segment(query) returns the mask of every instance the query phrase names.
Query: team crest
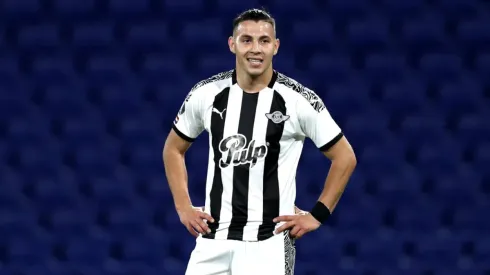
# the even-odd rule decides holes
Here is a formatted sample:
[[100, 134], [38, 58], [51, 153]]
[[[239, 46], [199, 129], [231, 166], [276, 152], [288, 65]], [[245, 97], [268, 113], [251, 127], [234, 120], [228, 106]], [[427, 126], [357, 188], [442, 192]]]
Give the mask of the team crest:
[[273, 122], [273, 123], [278, 124], [288, 120], [290, 117], [289, 115], [285, 115], [283, 114], [279, 111], [276, 111], [272, 113], [267, 113], [265, 114], [267, 118]]

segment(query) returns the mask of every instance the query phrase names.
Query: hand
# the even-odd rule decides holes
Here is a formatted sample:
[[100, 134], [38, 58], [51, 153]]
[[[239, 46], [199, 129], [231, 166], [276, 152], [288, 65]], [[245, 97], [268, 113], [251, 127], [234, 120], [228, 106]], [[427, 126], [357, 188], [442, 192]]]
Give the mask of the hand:
[[299, 239], [305, 234], [309, 232], [313, 231], [319, 228], [321, 224], [318, 220], [315, 219], [312, 215], [308, 213], [303, 211], [302, 213], [295, 215], [290, 215], [280, 216], [272, 220], [277, 223], [280, 222], [287, 222], [280, 227], [276, 230], [276, 234], [282, 232], [290, 228], [290, 235], [294, 238]]
[[309, 212], [302, 210], [296, 206], [295, 207], [295, 214], [298, 215], [305, 215], [309, 213]]
[[212, 223], [214, 220], [210, 215], [204, 212], [202, 207], [194, 207], [190, 206], [182, 210], [177, 211], [181, 222], [194, 237], [198, 237], [199, 233], [204, 235], [211, 232], [209, 228], [204, 220], [208, 221]]

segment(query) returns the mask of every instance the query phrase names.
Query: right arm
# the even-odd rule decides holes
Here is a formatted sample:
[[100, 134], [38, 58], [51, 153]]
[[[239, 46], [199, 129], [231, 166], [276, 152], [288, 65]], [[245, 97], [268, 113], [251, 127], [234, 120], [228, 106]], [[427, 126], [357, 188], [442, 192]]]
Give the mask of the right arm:
[[179, 137], [173, 129], [172, 129], [166, 140], [163, 151], [163, 159], [167, 180], [174, 200], [174, 204], [177, 211], [181, 210], [192, 205], [188, 190], [188, 181], [187, 172], [185, 164], [185, 158], [184, 156], [191, 144], [191, 143]]
[[181, 221], [191, 234], [197, 237], [198, 233], [205, 234], [210, 231], [207, 225], [204, 221], [214, 222], [213, 218], [209, 215], [205, 213], [198, 207], [193, 207], [191, 199], [188, 190], [188, 178], [185, 163], [185, 154], [193, 142], [203, 130], [202, 108], [202, 103], [198, 95], [192, 96], [192, 91], [188, 95], [179, 112], [174, 122], [173, 128], [170, 132], [166, 140], [163, 151], [163, 160], [167, 179], [173, 198], [175, 207]]

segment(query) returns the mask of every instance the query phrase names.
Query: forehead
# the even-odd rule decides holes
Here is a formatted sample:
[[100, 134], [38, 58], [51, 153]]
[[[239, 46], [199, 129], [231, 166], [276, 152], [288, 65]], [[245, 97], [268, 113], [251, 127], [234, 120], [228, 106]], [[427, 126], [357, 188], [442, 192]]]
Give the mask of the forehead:
[[237, 27], [235, 32], [236, 36], [250, 35], [251, 36], [264, 36], [264, 35], [272, 37], [274, 36], [274, 28], [272, 24], [268, 22], [262, 21], [258, 21], [248, 20], [240, 23]]

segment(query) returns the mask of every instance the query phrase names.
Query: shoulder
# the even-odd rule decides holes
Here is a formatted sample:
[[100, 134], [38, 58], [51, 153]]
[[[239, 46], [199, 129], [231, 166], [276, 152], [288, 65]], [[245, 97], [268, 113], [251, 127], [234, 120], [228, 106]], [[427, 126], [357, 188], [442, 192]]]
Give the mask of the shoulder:
[[326, 108], [321, 98], [311, 89], [302, 84], [296, 80], [292, 78], [281, 73], [278, 73], [276, 83], [280, 85], [280, 90], [289, 96], [299, 101], [304, 101], [311, 105], [317, 112], [320, 112]]
[[198, 91], [217, 89], [222, 89], [226, 87], [231, 85], [231, 80], [233, 72], [233, 70], [229, 70], [229, 71], [220, 72], [205, 79], [203, 79], [198, 82], [191, 88], [190, 92], [192, 93]]

